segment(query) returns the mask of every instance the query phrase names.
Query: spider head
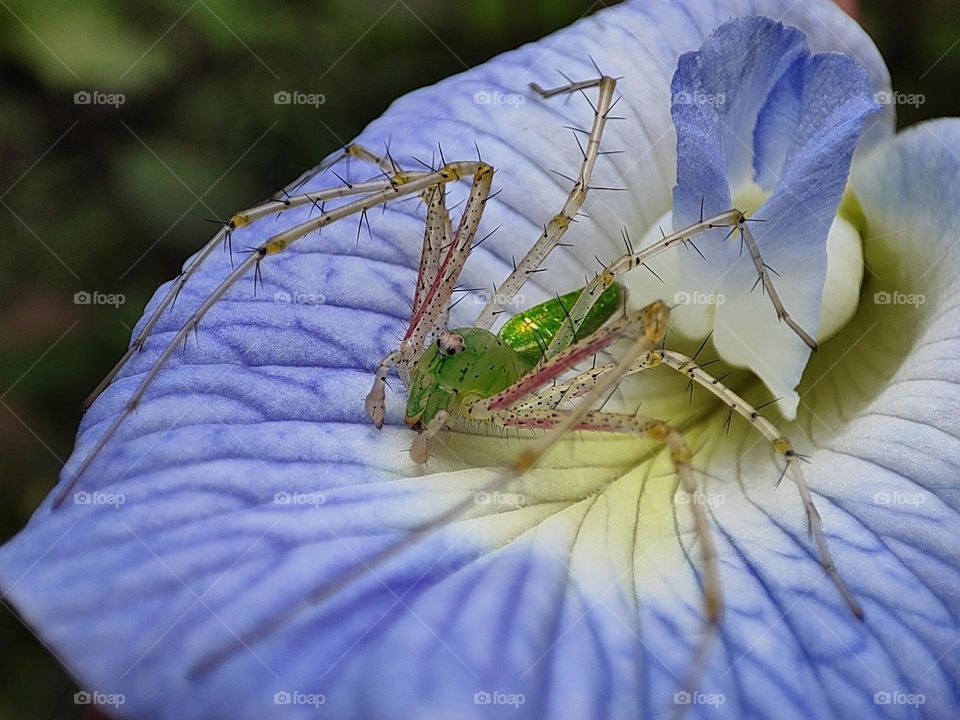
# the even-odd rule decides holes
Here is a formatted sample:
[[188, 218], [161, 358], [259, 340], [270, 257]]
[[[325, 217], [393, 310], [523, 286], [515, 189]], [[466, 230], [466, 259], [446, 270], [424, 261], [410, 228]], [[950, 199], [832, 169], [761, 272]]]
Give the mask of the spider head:
[[482, 328], [468, 327], [443, 332], [427, 347], [412, 369], [405, 419], [408, 426], [421, 432], [441, 410], [448, 412], [453, 423], [459, 415], [463, 402], [470, 398], [492, 396], [522, 377], [524, 367], [516, 351], [501, 338]]

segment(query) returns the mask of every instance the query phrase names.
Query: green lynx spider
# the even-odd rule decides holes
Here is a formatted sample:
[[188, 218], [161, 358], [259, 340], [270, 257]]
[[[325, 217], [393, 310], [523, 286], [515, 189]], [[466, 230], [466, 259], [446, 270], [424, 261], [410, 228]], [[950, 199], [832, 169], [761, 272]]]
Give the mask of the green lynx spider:
[[[531, 85], [544, 98], [597, 87], [598, 96], [578, 178], [561, 209], [468, 328], [447, 329], [450, 299], [473, 245], [495, 170], [482, 160], [445, 163], [438, 170], [404, 171], [393, 160], [352, 144], [333, 163], [347, 155], [374, 163], [384, 178], [294, 195], [304, 180], [330, 166], [326, 163], [285, 189], [283, 197], [234, 215], [177, 278], [120, 361], [87, 399], [87, 407], [143, 345], [159, 319], [197, 268], [232, 231], [291, 207], [314, 205], [320, 214], [267, 240], [235, 267], [207, 297], [165, 347], [121, 411], [54, 499], [57, 508], [139, 402], [165, 363], [216, 302], [242, 277], [257, 269], [266, 256], [279, 253], [314, 230], [404, 196], [418, 196], [427, 207], [423, 245], [410, 323], [399, 348], [380, 361], [365, 407], [377, 428], [385, 418], [385, 380], [394, 367], [408, 390], [406, 422], [418, 430], [410, 451], [415, 462], [427, 462], [432, 438], [462, 417], [498, 428], [543, 429], [545, 434], [528, 442], [517, 458], [482, 489], [495, 491], [525, 473], [571, 430], [625, 433], [666, 445], [681, 490], [691, 496], [697, 491], [691, 451], [678, 430], [659, 419], [633, 414], [595, 410], [624, 377], [662, 364], [698, 384], [757, 429], [786, 464], [782, 473], [791, 477], [800, 495], [822, 566], [857, 618], [864, 613], [834, 565], [816, 508], [790, 441], [766, 418], [687, 355], [658, 347], [668, 329], [670, 310], [661, 300], [612, 320], [623, 292], [615, 279], [659, 254], [718, 227], [740, 235], [775, 311], [811, 348], [817, 343], [792, 320], [780, 300], [743, 213], [736, 209], [706, 218], [637, 252], [630, 248], [581, 289], [517, 315], [496, 335], [489, 331], [494, 322], [561, 239], [583, 205], [600, 151], [600, 140], [614, 104], [615, 79], [603, 76], [547, 90]], [[195, 673], [206, 672], [345, 585], [409, 547], [433, 529], [462, 515], [473, 503], [467, 498], [249, 633], [239, 641], [214, 651], [193, 668]], [[704, 632], [689, 678], [698, 677], [723, 611], [716, 550], [706, 512], [700, 503], [689, 502], [703, 568]], [[455, 231], [446, 206], [446, 184], [472, 177], [469, 194]], [[570, 376], [577, 366], [620, 341], [630, 341], [618, 359]], [[353, 196], [361, 197], [326, 211], [325, 202]], [[561, 402], [580, 397], [575, 409], [560, 410]]]

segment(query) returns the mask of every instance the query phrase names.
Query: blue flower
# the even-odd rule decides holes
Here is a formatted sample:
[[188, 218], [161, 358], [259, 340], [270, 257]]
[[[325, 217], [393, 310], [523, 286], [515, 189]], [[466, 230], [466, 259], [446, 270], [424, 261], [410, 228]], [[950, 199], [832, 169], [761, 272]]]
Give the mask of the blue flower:
[[[399, 100], [357, 139], [412, 167], [441, 144], [446, 158], [472, 158], [477, 141], [503, 192], [487, 205], [482, 230], [504, 227], [472, 254], [461, 285], [476, 288], [503, 277], [560, 205], [576, 167], [580, 152], [565, 126], [589, 123], [592, 109], [580, 98], [542, 100], [527, 91], [527, 83], [594, 75], [590, 57], [621, 80], [620, 122], [611, 123], [603, 148], [627, 152], [602, 157], [595, 185], [625, 187], [626, 192], [594, 192], [567, 241], [524, 293], [528, 305], [583, 284], [583, 275], [622, 252], [621, 227], [640, 235], [737, 204], [764, 221], [752, 227], [790, 312], [824, 342], [814, 356], [778, 323], [732, 240], [703, 237], [693, 250], [664, 259], [663, 287], [640, 268], [631, 280], [633, 301], [683, 290], [726, 300], [676, 310], [676, 343], [696, 346], [713, 327], [717, 354], [743, 371], [733, 387], [761, 403], [778, 387], [797, 396], [782, 403], [783, 429], [810, 453], [805, 468], [840, 568], [867, 613], [858, 623], [819, 568], [797, 495], [755, 432], [737, 419], [723, 432], [726, 411], [698, 392], [688, 405], [683, 380], [662, 373], [634, 378], [616, 401], [685, 425], [717, 540], [727, 610], [698, 695], [674, 698], [697, 643], [702, 609], [698, 554], [666, 464], [635, 438], [585, 435], [563, 443], [501, 498], [479, 497], [472, 512], [317, 604], [307, 602], [316, 591], [480, 487], [520, 447], [520, 441], [457, 430], [425, 471], [408, 460], [411, 432], [400, 423], [402, 393], [395, 387], [385, 429], [374, 431], [362, 409], [373, 368], [407, 321], [424, 218], [415, 203], [395, 203], [370, 216], [372, 237], [338, 223], [262, 263], [264, 288], [236, 285], [200, 325], [199, 343], [176, 355], [61, 510], [45, 502], [24, 530], [0, 550], [0, 584], [6, 598], [88, 690], [121, 705], [118, 715], [136, 718], [630, 718], [655, 716], [690, 700], [689, 717], [863, 717], [954, 716], [960, 704], [960, 535], [956, 469], [960, 462], [957, 227], [960, 123], [938, 120], [893, 137], [893, 107], [872, 100], [890, 87], [886, 69], [867, 36], [827, 2], [662, 0], [618, 5], [553, 36]], [[66, 477], [94, 445], [170, 337], [230, 268], [229, 257], [214, 254], [164, 317], [151, 340], [86, 414]], [[253, 245], [308, 216], [299, 208], [239, 230], [234, 246]], [[454, 324], [470, 322], [481, 307], [475, 292], [454, 308]], [[190, 671], [224, 645], [237, 651], [204, 674]], [[354, 160], [336, 169], [350, 180], [372, 175]], [[336, 181], [323, 172], [305, 187], [328, 187]]]

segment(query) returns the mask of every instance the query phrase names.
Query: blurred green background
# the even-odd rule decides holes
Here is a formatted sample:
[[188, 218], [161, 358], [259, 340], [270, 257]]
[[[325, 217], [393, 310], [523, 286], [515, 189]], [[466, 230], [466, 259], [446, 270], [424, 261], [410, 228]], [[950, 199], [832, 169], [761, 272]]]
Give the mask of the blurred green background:
[[[403, 0], [295, 0], [281, 4], [236, 0], [44, 0], [2, 0], [0, 8], [0, 362], [0, 542], [14, 534], [54, 484], [61, 465], [70, 452], [82, 400], [125, 349], [132, 328], [148, 298], [215, 229], [201, 219], [224, 216], [262, 200], [354, 136], [395, 98], [558, 29], [607, 3], [584, 0]], [[955, 0], [864, 0], [861, 19], [887, 59], [898, 91], [926, 96], [923, 104], [899, 107], [901, 127], [932, 116], [959, 115], [956, 89], [960, 87], [960, 11]], [[73, 684], [46, 650], [7, 609], [0, 611], [0, 719], [79, 718], [83, 709], [72, 704]], [[285, 89], [324, 93], [327, 103], [319, 108], [273, 104], [273, 93]], [[127, 301], [119, 307], [75, 305], [75, 292], [123, 293]], [[74, 93], [81, 90], [125, 94], [120, 106], [74, 104]]]

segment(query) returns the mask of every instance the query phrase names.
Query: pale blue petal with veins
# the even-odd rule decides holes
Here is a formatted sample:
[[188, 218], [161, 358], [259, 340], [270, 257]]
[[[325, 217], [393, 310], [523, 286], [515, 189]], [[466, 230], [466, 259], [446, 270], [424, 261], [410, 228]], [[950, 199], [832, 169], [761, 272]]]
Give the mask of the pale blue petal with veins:
[[[636, 440], [606, 437], [566, 443], [513, 489], [524, 501], [478, 504], [470, 519], [441, 529], [422, 545], [198, 678], [187, 675], [199, 658], [248, 631], [482, 484], [519, 443], [458, 433], [425, 472], [408, 461], [410, 431], [398, 426], [403, 396], [395, 386], [386, 428], [376, 433], [362, 412], [373, 366], [403, 329], [415, 274], [423, 212], [410, 202], [370, 214], [373, 239], [344, 222], [263, 263], [264, 289], [237, 285], [200, 326], [199, 341], [173, 360], [84, 480], [80, 490], [113, 493], [114, 505], [69, 503], [56, 513], [45, 502], [25, 530], [0, 550], [0, 580], [5, 596], [88, 690], [124, 693], [123, 718], [635, 718], [670, 709], [700, 628], [701, 591], [684, 551], [692, 545], [687, 516], [671, 509], [673, 485], [662, 465], [644, 461]], [[942, 122], [889, 141], [893, 116], [888, 108], [860, 145], [873, 153], [854, 166], [855, 186], [871, 224], [868, 286], [926, 293], [923, 307], [869, 305], [811, 361], [795, 432], [816, 442], [808, 470], [839, 563], [868, 613], [865, 624], [856, 622], [818, 568], [793, 487], [775, 488], [777, 469], [744, 428], [718, 433], [722, 410], [690, 429], [703, 440], [695, 460], [725, 502], [709, 507], [718, 531], [727, 613], [702, 690], [724, 695], [722, 706], [691, 706], [690, 717], [912, 717], [911, 705], [874, 705], [875, 692], [924, 693], [926, 718], [956, 715], [958, 614], [958, 388], [955, 236], [960, 129]], [[568, 184], [549, 169], [574, 174], [580, 153], [565, 126], [588, 124], [591, 111], [581, 97], [540, 101], [526, 83], [556, 84], [556, 67], [578, 78], [593, 74], [588, 55], [621, 80], [620, 122], [612, 123], [604, 147], [628, 151], [601, 161], [596, 184], [627, 187], [627, 192], [595, 193], [570, 239], [526, 295], [527, 305], [581, 283], [596, 261], [618, 253], [621, 225], [643, 232], [670, 207], [676, 160], [668, 87], [678, 59], [729, 17], [761, 13], [802, 30], [812, 51], [843, 50], [865, 65], [876, 91], [889, 85], [883, 62], [866, 36], [829, 3], [664, 1], [619, 6], [455, 78], [400, 99], [359, 138], [376, 149], [390, 137], [395, 157], [412, 167], [411, 154], [429, 162], [438, 141], [448, 159], [473, 157], [476, 139], [503, 192], [488, 207], [481, 233], [504, 224], [471, 258], [462, 285], [477, 288], [503, 276], [561, 202]], [[182, 294], [153, 339], [87, 413], [70, 466], [77, 466], [176, 328], [230, 267], [227, 256], [216, 255]], [[237, 233], [235, 247], [250, 246], [307, 215], [297, 210]], [[475, 693], [523, 693], [520, 706], [475, 704]], [[476, 92], [516, 94], [524, 103], [477, 104]], [[325, 302], [276, 303], [276, 293], [322, 295]], [[472, 296], [455, 309], [456, 320], [468, 322], [481, 305]], [[296, 493], [309, 502], [277, 503], [276, 493]], [[319, 712], [308, 703], [311, 693], [325, 696]], [[373, 174], [353, 162], [352, 178]], [[335, 184], [328, 172], [309, 186]]]
[[[678, 182], [674, 191], [673, 228], [678, 229], [731, 208], [737, 191], [756, 183], [769, 195], [755, 212], [751, 230], [779, 294], [792, 319], [811, 336], [817, 337], [828, 264], [827, 237], [843, 193], [854, 150], [869, 116], [879, 110], [866, 68], [846, 56], [835, 53], [810, 54], [802, 32], [773, 21], [735, 20], [718, 27], [699, 51], [682, 55], [672, 84], [674, 121], [678, 131]], [[767, 384], [785, 415], [793, 419], [800, 399], [796, 392], [811, 350], [778, 316], [771, 303], [757, 302], [757, 272], [749, 254], [724, 228], [698, 240], [698, 254], [678, 254], [676, 273], [668, 276], [667, 283], [676, 293], [698, 291], [718, 301], [685, 304], [674, 316], [675, 327], [689, 335], [702, 338], [710, 329], [719, 355], [735, 366], [749, 368]]]

